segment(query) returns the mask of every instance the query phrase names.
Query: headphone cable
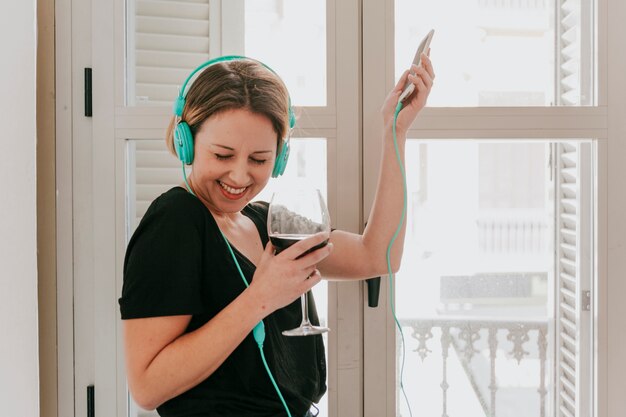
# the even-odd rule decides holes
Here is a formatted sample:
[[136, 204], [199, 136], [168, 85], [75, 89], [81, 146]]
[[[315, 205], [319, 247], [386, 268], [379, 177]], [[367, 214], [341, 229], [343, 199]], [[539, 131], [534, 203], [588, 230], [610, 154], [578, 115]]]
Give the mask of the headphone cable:
[[392, 270], [391, 263], [391, 250], [394, 243], [401, 230], [406, 217], [407, 205], [407, 190], [406, 175], [399, 149], [397, 141], [396, 128], [397, 118], [403, 106], [402, 101], [399, 101], [395, 110], [392, 128], [394, 147], [398, 164], [402, 175], [403, 193], [403, 207], [400, 221], [396, 230], [389, 243], [386, 254], [387, 265], [389, 280], [389, 299], [394, 321], [400, 333], [401, 338], [402, 356], [400, 375], [400, 386], [403, 396], [408, 408], [410, 416], [412, 417], [412, 410], [406, 392], [404, 388], [403, 377], [406, 353], [406, 345], [403, 331], [396, 314], [395, 307], [394, 284], [395, 276]]
[[[265, 338], [265, 327], [262, 319], [253, 329], [252, 333], [255, 340], [258, 345], [263, 364], [272, 384], [276, 391], [287, 413], [288, 417], [292, 417], [289, 408], [272, 374], [264, 354], [263, 346]], [[220, 229], [220, 233], [224, 240], [237, 269], [239, 274], [247, 288], [250, 287], [244, 275], [228, 240]], [[188, 182], [185, 169], [185, 165], [183, 162], [182, 167], [184, 181], [188, 192], [197, 198], [195, 194], [192, 190]]]
[[[263, 345], [265, 338], [265, 327], [262, 319], [253, 329], [253, 336], [258, 346], [264, 366], [272, 384], [276, 391], [287, 413], [288, 417], [292, 417], [292, 416], [285, 400], [270, 370], [264, 354]], [[239, 273], [247, 289], [249, 285], [237, 261], [233, 250], [225, 235], [220, 231]]]

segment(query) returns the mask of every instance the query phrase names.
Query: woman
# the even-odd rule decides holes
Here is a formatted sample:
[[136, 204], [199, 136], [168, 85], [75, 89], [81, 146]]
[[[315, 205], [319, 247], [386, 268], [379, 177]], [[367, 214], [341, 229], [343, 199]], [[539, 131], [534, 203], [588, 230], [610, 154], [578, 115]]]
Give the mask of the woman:
[[[413, 68], [414, 76], [406, 71], [381, 108], [384, 121], [381, 170], [374, 205], [363, 235], [337, 230], [308, 237], [276, 255], [266, 231], [267, 204], [249, 202], [266, 186], [289, 133], [291, 112], [287, 90], [279, 77], [261, 63], [243, 58], [212, 64], [202, 71], [189, 89], [178, 111], [181, 119], [173, 118], [166, 137], [170, 150], [175, 149], [174, 133], [181, 120], [188, 125], [193, 143], [192, 170], [187, 184], [169, 190], [152, 203], [130, 241], [124, 265], [124, 285], [120, 302], [124, 331], [128, 384], [135, 401], [146, 410], [156, 408], [161, 416], [284, 416], [286, 412], [266, 372], [251, 330], [263, 319], [267, 335], [263, 349], [292, 416], [305, 416], [325, 392], [326, 367], [321, 336], [283, 337], [279, 331], [296, 326], [300, 319], [299, 297], [325, 277], [336, 279], [364, 279], [387, 273], [386, 248], [400, 220], [403, 202], [402, 180], [393, 143], [392, 126], [398, 97], [407, 78], [417, 89], [406, 101], [396, 120], [397, 142], [403, 159], [406, 131], [425, 104], [434, 78], [431, 61], [423, 54], [422, 65]], [[401, 231], [391, 253], [392, 269], [399, 269], [405, 229]], [[228, 248], [229, 244], [250, 286], [245, 288]], [[300, 254], [328, 239], [329, 244], [300, 258]]]

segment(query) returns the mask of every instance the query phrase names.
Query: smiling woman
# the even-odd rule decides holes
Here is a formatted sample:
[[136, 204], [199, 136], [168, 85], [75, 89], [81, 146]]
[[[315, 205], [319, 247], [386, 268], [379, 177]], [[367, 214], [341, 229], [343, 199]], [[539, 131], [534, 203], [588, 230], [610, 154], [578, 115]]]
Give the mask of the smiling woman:
[[[295, 266], [293, 256], [270, 268], [273, 276], [291, 277], [289, 285], [265, 284], [258, 275], [272, 249], [265, 229], [267, 206], [248, 202], [263, 189], [274, 172], [277, 151], [287, 149], [284, 139], [291, 123], [288, 95], [280, 79], [261, 64], [252, 60], [235, 58], [208, 65], [186, 94], [184, 85], [167, 136], [168, 145], [184, 163], [193, 165], [186, 192], [178, 186], [163, 194], [151, 205], [130, 242], [125, 263], [124, 286], [120, 300], [125, 336], [129, 386], [137, 403], [145, 408], [157, 408], [161, 415], [177, 414], [184, 408], [223, 415], [239, 415], [242, 407], [257, 414], [286, 406], [303, 416], [313, 401], [317, 403], [325, 390], [325, 361], [321, 338], [308, 338], [300, 341], [271, 343], [266, 349], [271, 367], [275, 369], [280, 389], [276, 397], [255, 352], [258, 339], [250, 337], [250, 328], [264, 318], [269, 339], [276, 338], [276, 330], [292, 326], [290, 318], [299, 314], [299, 305], [290, 301], [319, 282], [319, 274], [311, 276], [314, 265], [329, 254], [330, 248], [319, 250]], [[177, 363], [182, 351], [187, 359], [190, 351], [206, 345], [205, 337], [213, 339], [212, 347], [204, 355], [181, 369]], [[232, 246], [236, 250], [232, 260], [246, 281], [254, 280], [250, 290], [241, 294], [241, 280], [218, 278], [223, 276], [235, 278], [232, 264], [223, 262]], [[324, 234], [310, 239], [294, 250], [306, 250], [328, 237]], [[154, 375], [171, 372], [173, 365], [179, 371], [168, 385]], [[142, 261], [147, 249], [165, 264]], [[294, 363], [308, 363], [307, 370], [298, 370]], [[242, 372], [251, 383], [239, 386]], [[166, 242], [182, 242], [176, 249]], [[168, 291], [153, 291], [154, 284]], [[251, 381], [267, 381], [261, 386]], [[199, 392], [202, 403], [195, 402]], [[280, 272], [291, 264], [288, 272]]]
[[[400, 220], [402, 204], [401, 176], [392, 163], [403, 154], [406, 131], [425, 104], [434, 76], [430, 60], [423, 54], [423, 65], [412, 67], [389, 94], [381, 113], [386, 125], [383, 140], [383, 156], [390, 169], [382, 170], [378, 200], [363, 236], [338, 230], [315, 233], [280, 252], [270, 243], [267, 230], [268, 203], [249, 203], [264, 189], [270, 178], [283, 175], [289, 148], [288, 134], [295, 122], [286, 89], [276, 74], [259, 62], [243, 57], [221, 57], [201, 65], [188, 76], [174, 105], [174, 112], [166, 140], [183, 165], [192, 165], [192, 171], [184, 186], [174, 187], [153, 201], [129, 242], [124, 263], [124, 279], [120, 303], [123, 325], [128, 385], [137, 404], [148, 409], [157, 408], [161, 416], [213, 415], [274, 415], [303, 416], [326, 392], [326, 364], [322, 335], [285, 339], [280, 331], [297, 326], [303, 309], [308, 309], [313, 324], [319, 323], [314, 301], [309, 304], [297, 300], [319, 282], [322, 276], [342, 279], [362, 279], [382, 274], [389, 264], [384, 251]], [[395, 110], [403, 85], [412, 82], [416, 91], [405, 100], [404, 110]], [[390, 264], [397, 270], [403, 248], [399, 246], [390, 254]], [[187, 92], [187, 82], [200, 71], [200, 74]]]

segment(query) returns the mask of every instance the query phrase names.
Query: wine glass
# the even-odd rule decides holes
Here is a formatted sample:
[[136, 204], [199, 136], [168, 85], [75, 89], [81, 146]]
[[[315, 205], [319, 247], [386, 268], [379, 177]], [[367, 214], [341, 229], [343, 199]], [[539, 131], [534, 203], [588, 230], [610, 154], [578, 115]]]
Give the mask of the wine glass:
[[[326, 205], [320, 191], [314, 188], [299, 188], [275, 192], [270, 202], [268, 216], [268, 234], [277, 254], [299, 241], [317, 233], [330, 231], [330, 219]], [[303, 336], [320, 334], [329, 331], [329, 329], [311, 324], [308, 312], [308, 297], [306, 292], [301, 295], [302, 321], [299, 327], [281, 332], [286, 336]], [[326, 245], [329, 241], [327, 240], [301, 254], [298, 258]]]

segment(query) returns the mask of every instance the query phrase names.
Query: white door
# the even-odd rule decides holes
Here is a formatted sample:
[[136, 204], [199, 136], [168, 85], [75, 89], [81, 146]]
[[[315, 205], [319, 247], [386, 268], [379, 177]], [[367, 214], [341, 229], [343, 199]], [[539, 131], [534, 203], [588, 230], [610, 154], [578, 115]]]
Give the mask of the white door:
[[[375, 88], [364, 89], [364, 166], [376, 166], [379, 124], [371, 117], [385, 93], [408, 65], [421, 38], [433, 27], [436, 31], [430, 48], [437, 76], [428, 105], [410, 129], [406, 149], [407, 199], [407, 230], [402, 267], [393, 280], [384, 278], [379, 308], [365, 308], [364, 374], [365, 378], [365, 416], [586, 416], [592, 411], [592, 349], [591, 290], [593, 282], [594, 190], [593, 150], [597, 138], [588, 134], [600, 126], [586, 117], [595, 114], [594, 37], [593, 8], [591, 2], [547, 0], [412, 1], [408, 0], [364, 1], [364, 44], [375, 44], [379, 49], [364, 49], [364, 84]], [[370, 209], [377, 177], [364, 171], [365, 213]], [[393, 24], [380, 25], [380, 15]]]

